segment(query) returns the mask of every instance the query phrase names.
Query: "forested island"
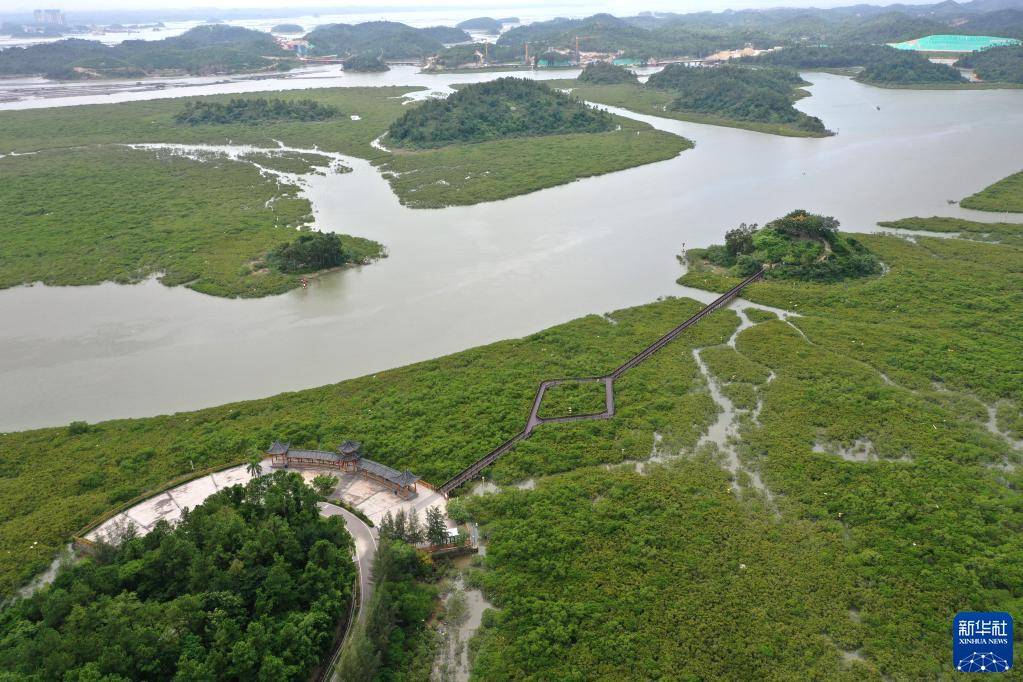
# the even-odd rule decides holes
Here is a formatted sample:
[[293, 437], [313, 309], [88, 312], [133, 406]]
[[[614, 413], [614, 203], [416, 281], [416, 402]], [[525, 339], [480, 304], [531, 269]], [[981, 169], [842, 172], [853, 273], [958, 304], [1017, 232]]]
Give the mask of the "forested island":
[[862, 45], [855, 45], [820, 47], [816, 46], [799, 46], [771, 52], [742, 60], [753, 64], [815, 70], [856, 69], [855, 78], [862, 82], [879, 86], [923, 86], [968, 84], [957, 69], [945, 64], [931, 62], [921, 53], [896, 49], [885, 45]]
[[98, 78], [132, 78], [156, 75], [184, 74], [205, 75], [247, 72], [288, 70], [297, 64], [293, 54], [281, 49], [269, 34], [237, 27], [217, 24], [196, 27], [179, 36], [156, 41], [132, 40], [109, 46], [94, 40], [71, 39], [19, 48], [13, 47], [0, 51], [0, 76], [42, 75], [50, 79], [71, 80]]
[[340, 517], [322, 517], [317, 506], [320, 497], [295, 473], [278, 472], [218, 492], [187, 512], [175, 526], [161, 520], [142, 538], [129, 533], [110, 544], [101, 544], [92, 556], [63, 569], [50, 587], [4, 609], [0, 616], [0, 669], [23, 680], [82, 679], [152, 680], [189, 679], [223, 680], [240, 679], [306, 680], [330, 650], [338, 624], [348, 615], [356, 572], [351, 556], [355, 546]]
[[830, 134], [819, 119], [796, 110], [792, 105], [797, 88], [809, 84], [793, 71], [782, 69], [751, 69], [729, 65], [710, 69], [689, 67], [674, 63], [649, 78], [647, 87], [671, 92], [675, 97], [668, 105], [669, 110], [683, 113], [688, 112], [718, 116], [732, 120], [785, 125], [812, 135]]
[[767, 279], [787, 279], [826, 283], [880, 274], [881, 263], [856, 239], [838, 232], [839, 222], [832, 217], [820, 216], [799, 209], [762, 226], [744, 224], [726, 233], [725, 243], [702, 249], [692, 249], [687, 252], [688, 262], [696, 267], [707, 266], [720, 269], [735, 277], [745, 277], [764, 269]]
[[610, 114], [587, 107], [582, 103], [537, 81], [507, 77], [490, 82], [468, 85], [447, 98], [429, 100], [410, 110], [392, 124], [388, 131], [388, 140], [397, 146], [414, 149], [429, 149], [455, 144], [472, 143], [517, 137], [606, 132], [615, 128]]
[[[623, 67], [597, 66], [588, 74], [589, 67], [575, 80], [550, 81], [551, 86], [570, 89], [573, 95], [587, 101], [626, 108], [640, 113], [702, 123], [740, 128], [773, 134], [801, 137], [820, 137], [832, 134], [818, 118], [803, 113], [794, 108], [793, 101], [808, 94], [800, 88], [807, 84], [794, 70], [775, 68], [751, 68], [731, 65], [709, 68], [672, 64], [649, 78], [646, 84], [641, 84]], [[606, 82], [609, 78], [624, 82]]]
[[442, 50], [445, 43], [469, 42], [470, 37], [465, 31], [448, 27], [437, 27], [418, 29], [401, 23], [386, 21], [376, 21], [357, 24], [330, 24], [317, 27], [304, 37], [309, 41], [312, 54], [347, 56], [368, 53], [386, 60], [423, 59]]
[[520, 23], [518, 17], [495, 18], [489, 17], [478, 17], [472, 19], [466, 20], [456, 24], [456, 28], [467, 31], [478, 31], [493, 34], [499, 34], [504, 25]]
[[390, 67], [378, 56], [367, 54], [360, 54], [348, 58], [344, 60], [343, 65], [345, 71], [358, 72], [385, 72], [390, 70]]
[[291, 23], [285, 23], [281, 24], [277, 24], [271, 28], [271, 32], [283, 34], [301, 34], [305, 32], [304, 28], [300, 25]]
[[638, 79], [635, 73], [624, 67], [605, 62], [596, 62], [586, 65], [578, 77], [578, 82], [596, 85], [619, 84], [626, 83], [631, 84], [638, 83]]

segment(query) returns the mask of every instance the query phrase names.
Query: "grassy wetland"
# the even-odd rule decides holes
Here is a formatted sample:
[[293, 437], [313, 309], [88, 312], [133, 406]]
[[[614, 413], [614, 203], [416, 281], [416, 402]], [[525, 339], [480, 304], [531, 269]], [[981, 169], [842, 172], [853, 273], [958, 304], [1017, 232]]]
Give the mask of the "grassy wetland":
[[[348, 170], [325, 154], [341, 154], [368, 159], [379, 166], [401, 202], [416, 209], [471, 204], [507, 198], [583, 178], [671, 158], [692, 145], [687, 140], [631, 120], [607, 117], [607, 131], [490, 140], [476, 144], [448, 144], [432, 150], [390, 152], [373, 144], [409, 108], [404, 97], [418, 88], [383, 87], [326, 89], [276, 93], [272, 98], [215, 96], [5, 112], [0, 113], [0, 168], [10, 180], [0, 185], [0, 201], [15, 208], [0, 218], [0, 249], [11, 256], [0, 263], [0, 288], [39, 281], [59, 285], [138, 281], [157, 274], [166, 285], [184, 285], [211, 295], [255, 297], [281, 293], [299, 285], [300, 276], [266, 267], [266, 256], [311, 222], [312, 208], [288, 174], [301, 175], [329, 166], [336, 172]], [[248, 145], [260, 150], [234, 159], [203, 152], [202, 159], [170, 158], [159, 150], [125, 148], [136, 145]], [[358, 237], [360, 225], [320, 225], [341, 234], [350, 262], [367, 262], [382, 254], [382, 245]], [[281, 152], [279, 146], [319, 152]]]

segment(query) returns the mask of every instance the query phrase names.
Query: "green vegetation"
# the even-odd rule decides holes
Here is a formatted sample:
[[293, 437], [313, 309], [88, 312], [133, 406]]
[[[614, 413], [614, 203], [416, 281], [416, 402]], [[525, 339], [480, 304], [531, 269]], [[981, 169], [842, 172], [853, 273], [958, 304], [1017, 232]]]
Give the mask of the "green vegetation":
[[538, 415], [543, 418], [549, 418], [578, 415], [597, 414], [604, 412], [606, 408], [606, 394], [605, 383], [598, 381], [591, 382], [568, 382], [549, 387], [546, 392]]
[[175, 122], [190, 125], [221, 125], [241, 123], [250, 125], [280, 121], [322, 121], [340, 116], [342, 112], [335, 107], [321, 104], [311, 99], [291, 100], [256, 98], [233, 98], [226, 103], [213, 101], [193, 100], [186, 103], [184, 110], [175, 116]]
[[[299, 278], [284, 271], [260, 267], [259, 262], [272, 249], [294, 238], [294, 229], [309, 222], [311, 206], [297, 195], [298, 188], [265, 177], [251, 164], [215, 157], [202, 161], [150, 151], [118, 147], [80, 148], [70, 151], [50, 151], [0, 159], [5, 182], [0, 184], [0, 201], [17, 209], [0, 218], [0, 231], [5, 257], [0, 264], [0, 288], [37, 281], [53, 285], [97, 284], [104, 281], [137, 282], [157, 273], [166, 286], [182, 285], [210, 295], [256, 297], [280, 293], [299, 285]], [[340, 240], [354, 261], [380, 256], [380, 244], [344, 235]]]
[[[997, 405], [1000, 429], [1017, 428], [1023, 397], [1016, 327], [1022, 314], [1023, 247], [966, 240], [859, 235], [855, 237], [890, 268], [885, 275], [826, 284], [779, 278], [750, 286], [743, 298], [798, 312], [798, 316], [761, 322], [739, 334], [734, 352], [720, 349], [739, 322], [729, 309], [714, 313], [617, 383], [617, 414], [614, 420], [545, 426], [496, 463], [486, 476], [502, 484], [541, 475], [535, 491], [511, 491], [455, 503], [481, 520], [489, 551], [471, 577], [500, 609], [486, 616], [476, 658], [477, 673], [492, 679], [598, 677], [612, 679], [701, 676], [760, 679], [781, 668], [796, 677], [934, 679], [948, 671], [948, 621], [958, 609], [1019, 610], [1023, 605], [1019, 557], [1023, 549], [1023, 471], [1007, 440], [987, 429], [987, 407]], [[379, 460], [440, 482], [520, 429], [539, 379], [605, 373], [701, 306], [692, 300], [667, 300], [601, 317], [593, 315], [534, 335], [331, 386], [179, 415], [107, 422], [82, 429], [45, 429], [0, 436], [0, 495], [5, 501], [0, 529], [0, 575], [6, 588], [48, 562], [68, 535], [129, 490], [156, 485], [176, 474], [222, 462], [246, 459], [277, 436], [305, 446], [357, 436]], [[713, 374], [748, 394], [738, 419], [737, 474], [720, 470], [720, 446], [695, 446], [718, 412], [692, 355], [696, 347]], [[597, 466], [647, 458], [652, 448], [686, 455], [667, 467], [646, 466], [645, 475]], [[817, 444], [838, 451], [858, 441], [868, 442], [877, 459], [864, 463], [814, 449]], [[710, 272], [689, 272], [684, 283], [721, 289], [737, 280]]]
[[180, 73], [203, 75], [271, 70], [286, 70], [297, 64], [292, 56], [277, 45], [268, 33], [218, 24], [196, 27], [179, 36], [156, 41], [132, 40], [109, 46], [93, 40], [72, 39], [0, 51], [0, 76], [41, 75], [55, 79], [134, 77]]
[[278, 141], [295, 148], [313, 148], [371, 159], [387, 155], [370, 145], [405, 109], [402, 105], [402, 96], [419, 89], [408, 87], [357, 87], [313, 89], [274, 93], [274, 98], [288, 102], [311, 100], [360, 118], [356, 121], [347, 116], [319, 121], [278, 120], [255, 126], [240, 124], [182, 126], [173, 120], [190, 101], [229, 103], [232, 99], [263, 98], [261, 94], [158, 99], [136, 102], [0, 112], [0, 153], [23, 152], [107, 144], [158, 143], [204, 144], [241, 144], [273, 149], [278, 147]]
[[304, 28], [300, 25], [292, 23], [283, 23], [275, 25], [271, 28], [271, 32], [285, 34], [297, 34], [304, 33]]
[[624, 67], [605, 62], [595, 62], [586, 65], [578, 78], [579, 82], [596, 85], [601, 85], [627, 83], [638, 83], [637, 75]]
[[[36, 281], [59, 285], [97, 283], [108, 280], [135, 282], [157, 273], [167, 285], [187, 284], [190, 288], [213, 295], [254, 297], [280, 293], [299, 285], [299, 276], [260, 266], [269, 251], [295, 238], [294, 229], [309, 222], [311, 206], [297, 195], [298, 188], [264, 176], [252, 164], [211, 155], [203, 163], [160, 151], [130, 149], [113, 143], [246, 143], [268, 147], [266, 154], [247, 154], [244, 160], [285, 172], [304, 173], [332, 163], [327, 156], [278, 151], [276, 142], [368, 156], [380, 155], [369, 144], [402, 109], [399, 96], [409, 90], [396, 88], [303, 91], [298, 97], [282, 93], [269, 107], [294, 112], [341, 110], [359, 114], [359, 122], [343, 117], [322, 120], [274, 119], [252, 126], [244, 120], [269, 108], [262, 98], [203, 98], [186, 102], [184, 110], [210, 122], [183, 126], [174, 121], [183, 111], [178, 99], [3, 113], [0, 128], [0, 149], [44, 152], [0, 158], [4, 182], [0, 184], [0, 200], [12, 208], [0, 222], [0, 287]], [[381, 246], [371, 241], [342, 235], [340, 240], [354, 262], [362, 262], [380, 255]], [[251, 108], [239, 102], [256, 102]]]
[[396, 146], [414, 149], [438, 148], [453, 144], [482, 142], [517, 137], [604, 132], [614, 129], [613, 119], [609, 114], [587, 107], [580, 102], [537, 81], [507, 77], [493, 81], [466, 86], [445, 99], [431, 99], [411, 109], [391, 125], [388, 132], [388, 141]]
[[986, 82], [1001, 82], [1023, 84], [1023, 46], [1007, 46], [993, 48], [964, 56], [956, 62], [956, 67], [973, 69], [978, 78]]
[[505, 24], [515, 24], [520, 22], [518, 17], [495, 18], [489, 17], [478, 17], [461, 22], [456, 25], [456, 28], [468, 31], [480, 31], [498, 35]]
[[751, 63], [802, 69], [826, 70], [862, 67], [856, 77], [859, 81], [877, 86], [950, 85], [969, 86], [956, 68], [931, 62], [921, 53], [900, 50], [884, 45], [851, 45], [815, 46], [797, 46], [767, 53], [743, 60]]
[[781, 69], [754, 69], [726, 66], [711, 69], [693, 68], [673, 63], [649, 78], [647, 87], [670, 91], [677, 96], [668, 105], [668, 110], [718, 116], [734, 120], [786, 125], [814, 135], [829, 134], [820, 119], [800, 112], [791, 105], [798, 87], [808, 84], [793, 71]]
[[305, 36], [314, 55], [354, 55], [366, 53], [388, 60], [407, 59], [422, 59], [441, 50], [444, 43], [467, 42], [470, 38], [464, 31], [443, 27], [419, 29], [399, 23], [386, 21], [373, 21], [353, 25], [345, 24], [331, 24], [319, 26]]
[[285, 273], [309, 273], [339, 267], [356, 260], [356, 255], [347, 250], [341, 237], [337, 234], [314, 232], [299, 235], [294, 241], [280, 245], [268, 254], [267, 261], [271, 266]]
[[467, 205], [507, 198], [571, 182], [584, 177], [599, 175], [672, 158], [693, 145], [690, 141], [634, 120], [614, 117], [620, 129], [604, 133], [583, 133], [539, 136], [498, 140], [467, 145], [455, 145], [410, 153], [399, 153], [380, 163], [386, 177], [403, 204], [417, 208], [435, 208], [454, 205]]
[[343, 61], [343, 66], [346, 71], [357, 72], [385, 72], [391, 69], [380, 57], [367, 54], [362, 54], [351, 57]]
[[737, 277], [749, 276], [766, 267], [765, 277], [772, 279], [789, 279], [819, 282], [836, 282], [846, 279], [880, 274], [881, 263], [857, 239], [838, 233], [839, 222], [835, 219], [797, 210], [758, 229], [756, 225], [743, 225], [726, 233], [725, 245], [715, 245], [705, 249], [693, 249], [688, 252], [690, 262], [696, 269], [705, 268], [706, 264], [727, 270], [730, 275]]
[[376, 680], [428, 680], [433, 659], [431, 632], [424, 625], [433, 612], [438, 589], [433, 585], [437, 577], [432, 563], [404, 541], [382, 537], [373, 566], [374, 591], [372, 599], [365, 607], [368, 611], [366, 622], [355, 627], [336, 668], [338, 679], [348, 682], [372, 682]]
[[965, 208], [987, 211], [1010, 212], [1023, 212], [1023, 170], [999, 181], [981, 191], [962, 200], [959, 204]]
[[901, 220], [882, 222], [878, 224], [882, 227], [940, 233], [955, 233], [965, 239], [1023, 246], [1023, 230], [1019, 224], [1013, 223], [986, 223], [970, 221], [955, 218], [939, 217], [922, 218], [916, 217]]
[[184, 515], [175, 527], [161, 521], [145, 537], [130, 537], [119, 546], [100, 546], [95, 556], [64, 569], [50, 586], [0, 613], [0, 668], [22, 680], [77, 679], [202, 679], [215, 680], [248, 679], [305, 680], [329, 649], [338, 621], [346, 616], [354, 585], [353, 542], [340, 519], [320, 517], [316, 495], [295, 473], [280, 472], [220, 491]]
[[887, 54], [886, 58], [882, 61], [868, 63], [856, 78], [863, 82], [879, 86], [908, 84], [912, 85], [958, 83], [965, 81], [958, 70], [945, 64], [933, 63], [918, 53], [895, 50], [893, 54]]

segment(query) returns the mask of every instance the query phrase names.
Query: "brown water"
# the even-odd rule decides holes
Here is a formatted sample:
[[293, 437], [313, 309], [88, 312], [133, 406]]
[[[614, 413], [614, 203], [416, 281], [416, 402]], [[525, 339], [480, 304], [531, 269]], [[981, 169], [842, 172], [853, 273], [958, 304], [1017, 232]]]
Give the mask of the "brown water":
[[1023, 91], [916, 91], [875, 89], [838, 76], [810, 74], [813, 95], [798, 104], [841, 134], [828, 139], [794, 139], [646, 117], [638, 117], [696, 140], [697, 147], [675, 159], [490, 204], [431, 211], [403, 209], [379, 174], [365, 162], [352, 159], [353, 174], [311, 178], [309, 191], [320, 227], [374, 238], [388, 246], [390, 257], [374, 265], [327, 276], [305, 290], [256, 301], [218, 299], [155, 283], [58, 288], [33, 285], [0, 292], [0, 430], [172, 412], [315, 386], [445, 354], [499, 339], [521, 336], [587, 313], [601, 313], [684, 291], [673, 283], [679, 272], [675, 256], [684, 241], [690, 247], [713, 243], [738, 222], [763, 222], [798, 207], [835, 215], [851, 231], [873, 230], [878, 220], [918, 215], [965, 215], [990, 222], [1008, 216], [968, 212], [948, 203], [1018, 170], [1023, 150]]

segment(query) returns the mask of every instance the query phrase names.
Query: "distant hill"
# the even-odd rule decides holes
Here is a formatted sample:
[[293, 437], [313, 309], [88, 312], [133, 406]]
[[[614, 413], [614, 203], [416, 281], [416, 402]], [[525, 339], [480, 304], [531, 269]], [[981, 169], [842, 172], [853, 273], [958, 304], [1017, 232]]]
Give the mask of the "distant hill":
[[445, 43], [453, 43], [471, 40], [470, 36], [463, 31], [447, 27], [438, 27], [419, 29], [398, 22], [376, 21], [357, 24], [331, 24], [318, 27], [306, 35], [312, 54], [346, 56], [367, 52], [384, 59], [422, 59], [443, 49]]
[[470, 41], [472, 40], [471, 36], [465, 31], [461, 29], [445, 26], [426, 27], [418, 30], [423, 34], [433, 38], [438, 41], [445, 44], [452, 44]]
[[41, 75], [55, 79], [137, 77], [159, 73], [176, 72], [203, 75], [287, 69], [295, 64], [291, 54], [280, 48], [268, 33], [218, 24], [198, 26], [181, 35], [157, 41], [133, 40], [110, 46], [91, 40], [71, 39], [21, 48], [10, 48], [0, 52], [0, 76]]
[[479, 31], [494, 34], [498, 34], [505, 24], [518, 24], [520, 20], [516, 17], [505, 18], [477, 17], [457, 24], [456, 28], [468, 31]]
[[387, 139], [396, 146], [415, 149], [430, 149], [454, 144], [480, 142], [508, 138], [591, 132], [605, 132], [615, 128], [611, 114], [588, 107], [574, 98], [534, 80], [505, 77], [492, 82], [469, 85], [445, 99], [429, 100], [411, 109], [391, 125]]

